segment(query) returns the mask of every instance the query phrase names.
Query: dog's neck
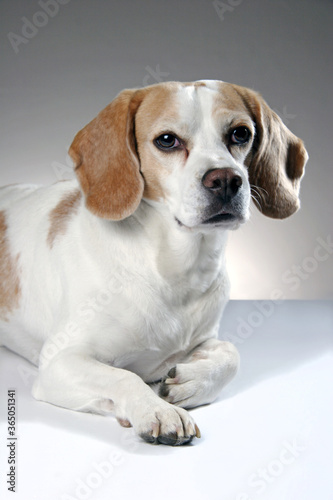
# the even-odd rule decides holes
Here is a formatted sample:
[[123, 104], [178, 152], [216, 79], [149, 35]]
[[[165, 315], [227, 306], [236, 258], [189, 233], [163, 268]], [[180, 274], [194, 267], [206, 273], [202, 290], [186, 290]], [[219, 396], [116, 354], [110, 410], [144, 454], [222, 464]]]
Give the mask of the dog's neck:
[[156, 267], [163, 278], [167, 280], [178, 284], [182, 281], [200, 289], [208, 288], [215, 279], [221, 268], [224, 258], [228, 232], [224, 230], [208, 230], [202, 232], [181, 227], [174, 218], [167, 211], [162, 211], [159, 207], [143, 202], [133, 216], [144, 229], [150, 242], [158, 247]]
[[[197, 290], [198, 294], [203, 293], [210, 288], [225, 267], [224, 262], [228, 231], [217, 229], [201, 232], [180, 227], [176, 220], [167, 212], [159, 210], [156, 206], [142, 202], [134, 214], [126, 219], [117, 222], [101, 219], [89, 213], [86, 208], [82, 207], [85, 213], [83, 233], [86, 239], [85, 248], [90, 248], [92, 257], [106, 263], [111, 261], [108, 254], [113, 246], [113, 239], [118, 238], [123, 242], [126, 253], [131, 252], [132, 261], [137, 263], [139, 270], [141, 265], [147, 265], [159, 275], [162, 281], [169, 284], [175, 290], [182, 290], [186, 295], [186, 290]], [[135, 253], [140, 247], [140, 253]], [[112, 255], [113, 260], [118, 256]]]

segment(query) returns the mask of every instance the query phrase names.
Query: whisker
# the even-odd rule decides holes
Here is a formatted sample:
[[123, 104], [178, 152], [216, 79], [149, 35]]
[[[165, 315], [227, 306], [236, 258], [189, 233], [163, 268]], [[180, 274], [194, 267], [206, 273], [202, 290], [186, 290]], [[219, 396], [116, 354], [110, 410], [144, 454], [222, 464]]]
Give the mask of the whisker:
[[261, 191], [264, 195], [268, 196], [269, 196], [269, 195], [268, 191], [263, 188], [260, 186], [255, 185], [251, 184], [250, 186], [255, 192], [261, 196]]
[[268, 194], [266, 190], [258, 186], [252, 185], [251, 186], [251, 196], [253, 200], [257, 203], [260, 208], [261, 212], [262, 210], [262, 203], [264, 200], [265, 194], [269, 195]]
[[254, 186], [257, 190], [262, 191], [265, 195], [269, 196], [269, 195], [268, 191], [263, 188], [259, 186]]

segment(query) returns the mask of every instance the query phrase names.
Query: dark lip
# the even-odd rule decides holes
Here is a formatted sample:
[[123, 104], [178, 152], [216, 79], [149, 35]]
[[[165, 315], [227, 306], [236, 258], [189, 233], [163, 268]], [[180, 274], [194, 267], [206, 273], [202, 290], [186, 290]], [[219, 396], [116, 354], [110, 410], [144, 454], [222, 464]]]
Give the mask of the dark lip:
[[214, 215], [214, 216], [208, 219], [203, 221], [203, 224], [217, 224], [227, 222], [234, 222], [238, 217], [231, 213], [222, 213], [220, 214]]
[[[208, 225], [221, 225], [231, 223], [232, 223], [236, 221], [242, 222], [242, 217], [236, 215], [228, 212], [225, 213], [217, 214], [201, 222], [201, 224]], [[183, 227], [187, 227], [176, 217], [175, 216], [175, 220], [179, 226]]]

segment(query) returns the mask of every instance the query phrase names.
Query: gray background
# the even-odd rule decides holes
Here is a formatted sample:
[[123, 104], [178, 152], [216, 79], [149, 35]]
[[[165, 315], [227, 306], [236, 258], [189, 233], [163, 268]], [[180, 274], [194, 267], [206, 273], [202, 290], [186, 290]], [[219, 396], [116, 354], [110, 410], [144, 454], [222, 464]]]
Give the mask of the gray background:
[[[48, 184], [73, 176], [66, 153], [74, 134], [96, 115], [124, 87], [138, 87], [164, 80], [219, 79], [250, 87], [260, 92], [293, 132], [304, 140], [310, 156], [301, 191], [302, 210], [284, 222], [266, 219], [253, 208], [253, 217], [247, 225], [230, 235], [228, 258], [232, 287], [232, 299], [271, 299], [273, 290], [290, 299], [332, 298], [332, 249], [322, 249], [318, 261], [316, 250], [320, 241], [326, 241], [332, 234], [332, 176], [331, 171], [332, 125], [332, 74], [331, 67], [333, 2], [328, 0], [267, 1], [263, 0], [227, 0], [220, 2], [197, 0], [139, 1], [61, 0], [48, 16], [36, 0], [1, 0], [0, 5], [1, 78], [0, 85], [1, 117], [0, 141], [1, 145], [0, 184], [27, 182]], [[19, 43], [15, 52], [8, 33], [25, 37], [26, 43]], [[25, 32], [26, 20], [41, 25]]]

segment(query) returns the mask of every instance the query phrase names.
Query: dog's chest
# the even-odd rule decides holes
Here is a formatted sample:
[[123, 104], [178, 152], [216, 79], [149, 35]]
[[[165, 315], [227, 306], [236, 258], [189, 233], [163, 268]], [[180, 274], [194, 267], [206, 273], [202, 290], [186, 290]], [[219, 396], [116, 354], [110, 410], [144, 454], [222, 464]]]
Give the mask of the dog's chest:
[[137, 338], [138, 342], [137, 347], [126, 361], [125, 367], [139, 374], [143, 379], [151, 382], [164, 376], [170, 368], [180, 361], [196, 347], [214, 334], [214, 329], [222, 312], [226, 298], [225, 293], [227, 289], [224, 285], [224, 278], [220, 276], [209, 289], [202, 293], [197, 289], [186, 289], [184, 285], [183, 294], [178, 289], [178, 293], [167, 293], [155, 294], [155, 299], [151, 306], [141, 313], [141, 317], [138, 323]]
[[221, 266], [206, 259], [204, 264], [200, 261], [197, 266], [182, 272], [174, 272], [167, 278], [153, 270], [140, 272], [140, 267], [122, 269], [121, 281], [114, 275], [110, 285], [116, 287], [114, 299], [101, 323], [107, 327], [108, 334], [103, 335], [103, 342], [99, 342], [100, 356], [109, 356], [108, 361], [115, 366], [132, 370], [148, 381], [156, 380], [165, 374], [168, 369], [207, 338], [211, 336], [221, 314], [228, 295], [228, 281]]
[[93, 274], [99, 277], [96, 283], [100, 289], [105, 290], [106, 305], [97, 316], [93, 326], [89, 331], [89, 343], [94, 345], [95, 354], [104, 361], [119, 367], [132, 369], [145, 378], [149, 378], [148, 374], [157, 373], [159, 369], [168, 359], [172, 359], [180, 353], [184, 356], [207, 338], [212, 336], [217, 325], [229, 292], [229, 286], [223, 258], [226, 237], [218, 234], [209, 236], [186, 234], [181, 233], [175, 224], [165, 227], [153, 218], [150, 225], [144, 219], [146, 231], [142, 230], [142, 225], [130, 220], [116, 227], [109, 242], [108, 253], [99, 256], [98, 262], [109, 262], [107, 272], [100, 267]]

